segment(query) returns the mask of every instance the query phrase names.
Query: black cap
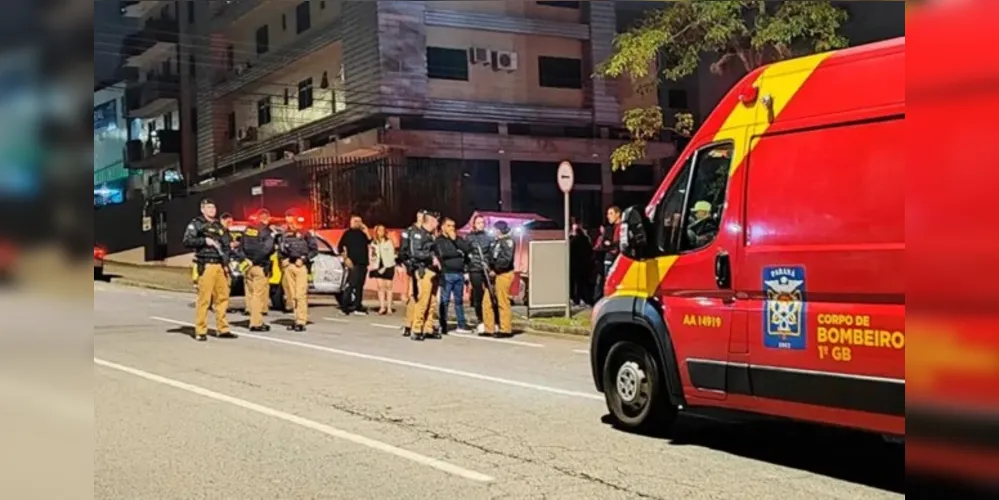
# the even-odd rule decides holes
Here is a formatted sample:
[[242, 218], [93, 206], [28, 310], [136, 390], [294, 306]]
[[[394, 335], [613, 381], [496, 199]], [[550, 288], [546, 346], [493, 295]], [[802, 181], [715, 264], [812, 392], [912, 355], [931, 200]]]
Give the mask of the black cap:
[[207, 205], [215, 205], [214, 201], [210, 198], [205, 198], [201, 200], [200, 205], [201, 206], [203, 207]]
[[510, 230], [509, 225], [506, 221], [500, 220], [495, 222], [493, 226], [496, 230], [503, 234], [507, 234]]
[[218, 218], [223, 219], [233, 219], [233, 217], [231, 213], [225, 212]]
[[436, 211], [427, 209], [423, 210], [423, 215], [439, 219], [440, 217], [440, 213]]

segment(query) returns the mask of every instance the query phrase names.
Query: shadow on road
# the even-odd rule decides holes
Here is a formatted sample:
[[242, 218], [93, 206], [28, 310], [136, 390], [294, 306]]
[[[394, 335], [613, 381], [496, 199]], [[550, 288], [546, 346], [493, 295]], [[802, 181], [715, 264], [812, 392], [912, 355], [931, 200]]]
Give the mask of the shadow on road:
[[[680, 417], [669, 432], [650, 437], [667, 440], [674, 446], [700, 446], [750, 459], [769, 463], [898, 493], [905, 493], [905, 445], [888, 443], [878, 436], [843, 429], [829, 428], [801, 423], [777, 421], [764, 421], [745, 423], [727, 423], [690, 417]], [[608, 414], [601, 420], [607, 424], [612, 424]]]
[[96, 276], [94, 280], [101, 282], [110, 283], [114, 279], [120, 278], [120, 275], [114, 274], [103, 273], [103, 274]]

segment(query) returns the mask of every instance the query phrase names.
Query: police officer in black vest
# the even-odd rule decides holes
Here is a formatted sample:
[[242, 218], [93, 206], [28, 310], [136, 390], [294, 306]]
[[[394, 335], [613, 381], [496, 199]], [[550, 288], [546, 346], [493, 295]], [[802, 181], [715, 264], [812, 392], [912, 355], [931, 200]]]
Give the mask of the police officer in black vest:
[[226, 315], [230, 296], [230, 284], [228, 267], [230, 252], [230, 235], [216, 217], [217, 209], [213, 201], [205, 198], [200, 204], [201, 215], [193, 219], [186, 228], [183, 238], [183, 245], [194, 251], [198, 277], [194, 339], [200, 341], [207, 341], [207, 316], [209, 305], [214, 309], [217, 321], [217, 337], [222, 338], [236, 338], [231, 332]]
[[244, 256], [250, 263], [250, 267], [244, 274], [246, 293], [247, 308], [250, 314], [250, 332], [264, 332], [270, 330], [270, 326], [264, 323], [264, 315], [267, 311], [269, 299], [270, 276], [272, 272], [271, 256], [275, 250], [275, 236], [270, 225], [270, 212], [263, 209], [258, 215], [258, 222], [246, 228], [241, 239], [241, 249]]

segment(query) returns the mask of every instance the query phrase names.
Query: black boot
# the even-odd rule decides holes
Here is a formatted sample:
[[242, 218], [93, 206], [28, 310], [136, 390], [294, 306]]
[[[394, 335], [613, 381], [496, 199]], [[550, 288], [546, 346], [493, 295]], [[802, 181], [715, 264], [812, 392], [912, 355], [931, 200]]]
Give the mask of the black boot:
[[205, 342], [208, 340], [206, 334], [197, 335], [197, 334], [193, 336], [193, 340], [200, 342]]
[[294, 325], [293, 330], [296, 332], [302, 332], [306, 331], [306, 326], [301, 324], [298, 324]]
[[411, 340], [416, 341], [423, 341], [425, 336], [421, 333], [415, 333], [411, 335]]
[[403, 330], [403, 334], [401, 334], [405, 337], [410, 337], [412, 333], [410, 327], [404, 327]]

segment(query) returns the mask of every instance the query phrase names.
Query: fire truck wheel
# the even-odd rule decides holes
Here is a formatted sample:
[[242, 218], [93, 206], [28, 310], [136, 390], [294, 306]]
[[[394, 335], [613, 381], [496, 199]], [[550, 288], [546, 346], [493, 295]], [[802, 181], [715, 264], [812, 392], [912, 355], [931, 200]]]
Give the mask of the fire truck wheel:
[[645, 346], [629, 341], [620, 341], [612, 346], [607, 356], [603, 371], [603, 386], [607, 405], [616, 424], [626, 430], [647, 433], [654, 433], [667, 428], [675, 417], [677, 411], [668, 404], [661, 375], [662, 369], [657, 359]]

